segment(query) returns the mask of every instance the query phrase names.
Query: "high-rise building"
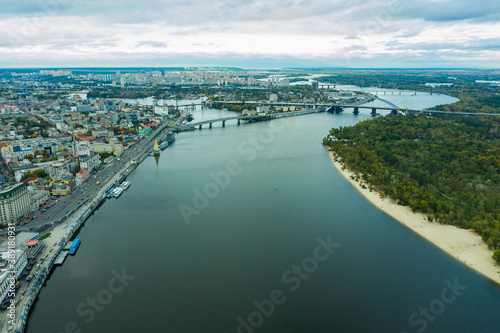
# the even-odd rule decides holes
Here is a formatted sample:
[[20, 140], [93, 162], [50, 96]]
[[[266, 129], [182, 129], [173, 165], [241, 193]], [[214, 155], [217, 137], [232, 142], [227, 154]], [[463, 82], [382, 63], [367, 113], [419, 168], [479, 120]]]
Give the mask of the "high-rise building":
[[312, 90], [314, 91], [318, 91], [319, 89], [319, 83], [316, 81], [312, 81]]
[[6, 225], [10, 223], [15, 223], [28, 215], [31, 211], [30, 195], [29, 194], [26, 185], [23, 183], [18, 183], [14, 185], [1, 191], [0, 192], [0, 224]]

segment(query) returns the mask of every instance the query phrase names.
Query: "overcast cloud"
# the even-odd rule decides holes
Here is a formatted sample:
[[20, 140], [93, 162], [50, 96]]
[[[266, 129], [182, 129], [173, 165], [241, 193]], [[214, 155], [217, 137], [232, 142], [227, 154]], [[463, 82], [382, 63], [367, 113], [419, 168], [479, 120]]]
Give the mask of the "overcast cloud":
[[498, 67], [500, 59], [500, 1], [432, 0], [413, 1], [351, 0], [294, 0], [272, 1], [250, 0], [214, 0], [206, 1], [184, 0], [122, 0], [34, 0], [12, 1], [0, 0], [0, 66], [46, 66], [129, 65], [133, 66], [206, 65], [236, 65], [243, 67], [329, 66], [352, 67]]

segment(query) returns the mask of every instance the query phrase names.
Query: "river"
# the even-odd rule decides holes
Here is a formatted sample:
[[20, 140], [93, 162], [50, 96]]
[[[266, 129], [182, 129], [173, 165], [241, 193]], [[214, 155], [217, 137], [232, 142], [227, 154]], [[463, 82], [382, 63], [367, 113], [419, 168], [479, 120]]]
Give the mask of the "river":
[[[76, 255], [67, 259], [63, 266], [57, 267], [41, 292], [28, 321], [27, 333], [64, 332], [187, 332], [274, 332], [326, 332], [498, 332], [500, 328], [499, 304], [500, 288], [440, 250], [372, 205], [338, 173], [320, 142], [331, 127], [348, 126], [369, 118], [368, 111], [361, 111], [360, 115], [323, 113], [264, 122], [237, 125], [235, 121], [213, 127], [179, 134], [173, 144], [162, 152], [158, 166], [152, 157], [145, 160], [127, 179], [133, 184], [119, 199], [108, 200], [86, 223], [79, 233], [82, 243]], [[447, 102], [448, 98], [420, 95], [405, 99], [420, 108]], [[194, 111], [195, 121], [234, 114], [218, 110], [198, 110]]]

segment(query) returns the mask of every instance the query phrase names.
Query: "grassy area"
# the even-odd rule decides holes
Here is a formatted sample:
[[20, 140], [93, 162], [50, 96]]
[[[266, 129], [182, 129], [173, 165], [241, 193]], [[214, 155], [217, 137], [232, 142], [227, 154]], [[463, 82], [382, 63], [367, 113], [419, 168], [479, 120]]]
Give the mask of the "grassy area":
[[43, 240], [51, 236], [51, 233], [48, 233], [44, 235], [39, 239]]

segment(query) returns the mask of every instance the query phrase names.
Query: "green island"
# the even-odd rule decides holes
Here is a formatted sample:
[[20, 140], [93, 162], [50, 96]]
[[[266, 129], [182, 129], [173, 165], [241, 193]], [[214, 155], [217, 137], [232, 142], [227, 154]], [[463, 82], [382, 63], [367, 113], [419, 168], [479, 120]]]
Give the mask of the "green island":
[[413, 211], [426, 214], [430, 222], [453, 225], [466, 229], [473, 228], [493, 252], [493, 259], [500, 264], [500, 117], [432, 117], [420, 116], [387, 116], [360, 122], [353, 126], [330, 129], [329, 136], [323, 139], [323, 144], [336, 155], [338, 161], [356, 174], [356, 180], [360, 181], [373, 190], [396, 201], [400, 205], [409, 206]]

